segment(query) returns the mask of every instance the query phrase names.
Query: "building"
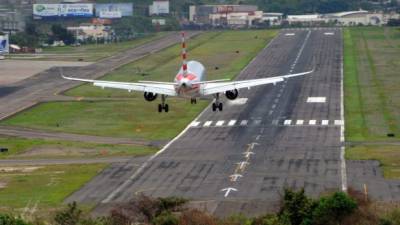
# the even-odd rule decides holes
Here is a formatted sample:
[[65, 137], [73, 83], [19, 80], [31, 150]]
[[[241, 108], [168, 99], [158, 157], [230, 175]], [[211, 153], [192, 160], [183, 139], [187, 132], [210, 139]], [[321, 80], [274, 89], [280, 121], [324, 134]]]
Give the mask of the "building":
[[169, 1], [167, 0], [155, 0], [157, 1], [153, 1], [153, 4], [149, 6], [149, 15], [163, 15], [168, 14], [170, 13], [169, 6]]
[[264, 22], [268, 21], [271, 26], [280, 26], [282, 24], [283, 14], [284, 13], [280, 13], [265, 12], [262, 16], [262, 22]]
[[94, 23], [84, 23], [79, 26], [75, 27], [67, 27], [67, 30], [71, 32], [75, 35], [76, 39], [80, 41], [84, 41], [90, 39], [96, 40], [99, 39], [110, 39], [111, 37], [111, 27], [107, 25], [98, 23], [92, 24]]
[[399, 14], [393, 13], [373, 12], [369, 12], [364, 10], [361, 10], [357, 11], [352, 11], [335, 13], [331, 14], [327, 14], [326, 17], [331, 21], [339, 25], [345, 26], [366, 25], [375, 25], [379, 26], [387, 24], [390, 18], [391, 19], [397, 19], [399, 18]]
[[291, 25], [304, 25], [309, 26], [318, 25], [322, 24], [326, 22], [326, 19], [320, 14], [307, 14], [305, 15], [288, 15], [286, 21]]
[[14, 32], [23, 31], [25, 28], [26, 20], [32, 16], [32, 8], [33, 0], [0, 0], [0, 31], [13, 33]]
[[208, 24], [214, 26], [220, 26], [243, 27], [251, 26], [256, 21], [262, 21], [262, 11], [258, 11], [258, 7], [253, 5], [200, 5], [198, 6], [190, 6], [189, 11], [189, 21], [196, 24], [203, 25]]

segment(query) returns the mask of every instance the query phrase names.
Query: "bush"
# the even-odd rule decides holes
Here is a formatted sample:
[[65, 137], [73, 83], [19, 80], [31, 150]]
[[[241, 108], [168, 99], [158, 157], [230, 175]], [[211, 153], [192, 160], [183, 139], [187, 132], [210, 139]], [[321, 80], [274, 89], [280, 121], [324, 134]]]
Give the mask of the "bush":
[[289, 223], [292, 225], [300, 225], [311, 224], [312, 212], [316, 205], [316, 203], [305, 195], [304, 188], [297, 192], [289, 189], [285, 189], [284, 191], [283, 204], [278, 215], [281, 222], [285, 224], [285, 223]]
[[179, 221], [177, 217], [170, 212], [166, 211], [165, 211], [158, 215], [152, 222], [152, 224], [157, 225], [177, 225]]
[[342, 222], [344, 218], [352, 214], [357, 207], [357, 203], [351, 198], [346, 194], [342, 192], [334, 192], [331, 196], [319, 198], [321, 199], [318, 202], [316, 207], [313, 212], [313, 223], [316, 224], [326, 225], [333, 224], [337, 224]]
[[64, 210], [56, 213], [54, 220], [56, 224], [61, 225], [75, 225], [79, 223], [81, 218], [82, 211], [79, 209], [78, 208], [76, 202], [72, 202], [74, 203], [68, 204], [67, 209]]
[[179, 219], [179, 225], [215, 225], [218, 223], [217, 222], [215, 218], [203, 212], [193, 209], [195, 210], [190, 210], [183, 212], [180, 218]]
[[0, 225], [30, 225], [30, 223], [26, 222], [20, 218], [17, 218], [7, 214], [0, 214]]

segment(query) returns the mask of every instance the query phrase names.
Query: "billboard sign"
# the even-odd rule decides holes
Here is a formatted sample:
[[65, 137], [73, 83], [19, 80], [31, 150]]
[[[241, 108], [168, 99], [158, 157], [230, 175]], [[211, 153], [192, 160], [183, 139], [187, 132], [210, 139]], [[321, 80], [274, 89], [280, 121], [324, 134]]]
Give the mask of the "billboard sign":
[[9, 39], [8, 34], [4, 35], [0, 35], [0, 54], [10, 53], [9, 52]]
[[121, 11], [100, 11], [99, 16], [101, 18], [112, 19], [117, 18], [121, 18], [122, 16], [122, 15]]
[[93, 4], [34, 4], [33, 7], [33, 14], [35, 18], [39, 18], [60, 17], [93, 17]]
[[96, 16], [102, 18], [120, 18], [126, 16], [133, 16], [133, 3], [106, 3], [102, 4], [100, 3], [95, 5], [96, 12]]

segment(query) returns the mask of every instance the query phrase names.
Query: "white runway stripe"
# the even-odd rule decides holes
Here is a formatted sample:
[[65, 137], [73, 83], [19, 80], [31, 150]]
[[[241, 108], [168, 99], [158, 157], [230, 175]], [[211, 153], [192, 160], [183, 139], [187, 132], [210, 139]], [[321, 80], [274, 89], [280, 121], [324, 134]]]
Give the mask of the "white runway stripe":
[[316, 125], [316, 120], [309, 120], [309, 125]]
[[191, 124], [192, 127], [196, 127], [201, 123], [197, 121], [193, 121]]
[[284, 125], [291, 125], [291, 120], [285, 120], [284, 123]]
[[343, 121], [341, 120], [336, 120], [335, 119], [334, 124], [339, 126], [344, 125]]
[[304, 121], [305, 120], [297, 120], [296, 123], [296, 125], [303, 125]]
[[242, 120], [240, 124], [240, 126], [246, 126], [248, 124], [248, 120]]
[[216, 125], [217, 126], [222, 126], [223, 125], [225, 121], [223, 120], [221, 120], [217, 122]]
[[214, 121], [206, 121], [203, 126], [204, 127], [209, 127], [212, 123]]
[[329, 125], [329, 120], [322, 120], [321, 125]]
[[228, 124], [228, 126], [234, 126], [236, 124], [236, 120], [230, 120]]

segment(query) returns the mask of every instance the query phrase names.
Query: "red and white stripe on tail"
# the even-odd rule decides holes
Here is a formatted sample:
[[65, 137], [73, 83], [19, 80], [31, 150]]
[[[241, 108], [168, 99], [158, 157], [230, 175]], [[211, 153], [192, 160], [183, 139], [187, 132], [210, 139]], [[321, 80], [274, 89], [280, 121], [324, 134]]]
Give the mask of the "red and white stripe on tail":
[[182, 39], [182, 58], [183, 62], [182, 66], [183, 76], [186, 77], [188, 73], [187, 70], [187, 54], [186, 50], [185, 33], [183, 32], [181, 33]]

